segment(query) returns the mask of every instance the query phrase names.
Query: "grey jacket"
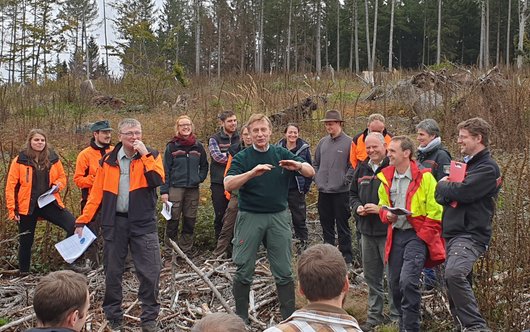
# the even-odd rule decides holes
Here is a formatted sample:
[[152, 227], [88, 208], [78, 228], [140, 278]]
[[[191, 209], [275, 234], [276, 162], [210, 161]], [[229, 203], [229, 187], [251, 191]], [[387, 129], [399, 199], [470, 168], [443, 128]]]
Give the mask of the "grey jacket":
[[313, 165], [316, 173], [315, 178], [315, 182], [319, 192], [328, 193], [339, 193], [348, 192], [353, 178], [354, 170], [351, 166], [349, 157], [352, 142], [352, 138], [341, 131], [341, 134], [334, 139], [329, 135], [321, 139], [317, 146]]

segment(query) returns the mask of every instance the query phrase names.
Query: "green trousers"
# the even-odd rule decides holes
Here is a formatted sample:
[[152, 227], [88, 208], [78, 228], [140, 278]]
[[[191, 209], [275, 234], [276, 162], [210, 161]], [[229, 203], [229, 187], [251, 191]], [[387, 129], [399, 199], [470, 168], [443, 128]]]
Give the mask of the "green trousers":
[[240, 283], [248, 285], [252, 283], [255, 267], [257, 252], [262, 242], [267, 248], [267, 257], [269, 261], [271, 270], [277, 285], [285, 285], [293, 281], [293, 276], [291, 264], [291, 219], [288, 209], [282, 212], [262, 214], [243, 211], [239, 211], [236, 222], [233, 244], [233, 260], [237, 267], [234, 279]]

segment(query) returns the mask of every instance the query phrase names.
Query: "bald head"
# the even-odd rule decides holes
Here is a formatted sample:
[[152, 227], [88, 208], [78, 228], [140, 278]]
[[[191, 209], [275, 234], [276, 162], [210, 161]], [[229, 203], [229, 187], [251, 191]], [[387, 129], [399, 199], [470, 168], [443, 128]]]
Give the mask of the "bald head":
[[384, 137], [381, 133], [377, 132], [371, 132], [366, 136], [365, 140], [366, 152], [369, 158], [373, 163], [378, 164], [385, 158], [386, 154], [386, 143]]

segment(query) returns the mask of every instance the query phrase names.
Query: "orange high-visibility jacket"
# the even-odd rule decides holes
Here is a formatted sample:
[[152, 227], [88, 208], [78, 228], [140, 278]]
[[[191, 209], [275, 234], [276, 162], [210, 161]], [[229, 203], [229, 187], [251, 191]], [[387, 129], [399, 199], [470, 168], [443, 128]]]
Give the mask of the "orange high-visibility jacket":
[[[357, 166], [357, 164], [363, 161], [367, 158], [365, 139], [368, 134], [368, 129], [365, 129], [364, 131], [358, 134], [353, 137], [350, 152], [350, 162], [354, 170]], [[391, 142], [392, 135], [386, 131], [386, 128], [382, 134], [384, 138], [387, 145]]]
[[[164, 170], [161, 156], [156, 150], [148, 148], [149, 153], [143, 156], [137, 154], [132, 160], [130, 165], [129, 176], [130, 185], [129, 190], [129, 200], [128, 221], [131, 225], [131, 235], [136, 236], [156, 231], [156, 221], [155, 214], [157, 198], [157, 189], [164, 181]], [[101, 219], [102, 227], [113, 227], [115, 221], [120, 175], [120, 170], [117, 155], [122, 145], [118, 143], [114, 149], [101, 160], [101, 165], [97, 172], [87, 203], [81, 216], [76, 220], [76, 224], [86, 224], [91, 221], [101, 205]]]
[[[34, 172], [34, 167], [31, 161], [22, 151], [18, 156], [14, 158], [9, 169], [6, 187], [6, 204], [9, 214], [9, 219], [14, 219], [16, 215], [28, 215], [32, 213], [37, 201], [31, 202]], [[49, 161], [50, 159], [49, 182], [49, 186], [58, 185], [60, 190], [54, 193], [57, 203], [61, 208], [65, 208], [60, 196], [59, 191], [66, 187], [67, 181], [62, 163], [56, 153], [50, 150]]]
[[90, 146], [86, 148], [79, 153], [77, 158], [75, 171], [73, 179], [77, 187], [81, 189], [82, 195], [82, 200], [86, 200], [89, 194], [95, 178], [96, 172], [99, 167], [99, 162], [105, 154], [112, 150], [112, 146], [108, 145], [104, 147], [100, 147], [95, 144], [94, 138], [92, 138], [90, 142]]

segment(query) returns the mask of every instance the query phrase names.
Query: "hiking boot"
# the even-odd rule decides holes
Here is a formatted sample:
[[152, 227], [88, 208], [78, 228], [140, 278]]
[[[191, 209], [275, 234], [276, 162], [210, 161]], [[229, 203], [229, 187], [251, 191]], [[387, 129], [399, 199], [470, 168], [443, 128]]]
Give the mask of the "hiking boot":
[[122, 320], [118, 319], [114, 320], [108, 320], [108, 325], [112, 331], [113, 332], [121, 332], [123, 327], [122, 322]]
[[375, 329], [377, 326], [377, 324], [371, 322], [367, 322], [365, 323], [360, 325], [361, 330], [364, 332], [370, 332], [375, 331]]
[[89, 265], [88, 266], [86, 261], [84, 262], [75, 262], [69, 265], [69, 269], [73, 270], [73, 271], [81, 274], [85, 274], [93, 270], [92, 269]]
[[157, 331], [157, 326], [156, 321], [149, 321], [147, 322], [143, 322], [141, 325], [141, 331], [144, 332], [153, 332]]

